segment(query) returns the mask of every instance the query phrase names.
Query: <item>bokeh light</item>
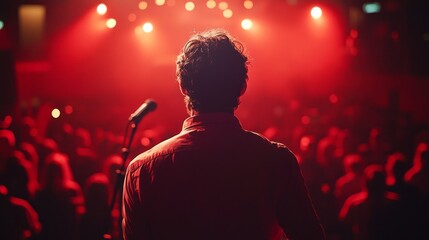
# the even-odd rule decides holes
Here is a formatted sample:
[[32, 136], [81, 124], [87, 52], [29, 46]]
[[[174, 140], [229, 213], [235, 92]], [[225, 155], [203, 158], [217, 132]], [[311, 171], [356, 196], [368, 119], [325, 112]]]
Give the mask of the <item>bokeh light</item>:
[[66, 105], [64, 108], [64, 112], [69, 115], [73, 113], [74, 110], [72, 106], [70, 105]]
[[107, 6], [103, 3], [102, 3], [98, 5], [97, 8], [97, 13], [100, 15], [105, 15], [107, 11]]
[[0, 20], [0, 30], [2, 30], [4, 26], [4, 22]]
[[233, 15], [233, 13], [231, 9], [227, 9], [223, 11], [223, 16], [226, 18], [231, 18]]
[[131, 22], [134, 22], [135, 21], [137, 17], [136, 14], [132, 13], [131, 12], [128, 16], [128, 20]]
[[148, 137], [142, 137], [140, 142], [143, 147], [149, 147], [152, 143], [151, 139]]
[[226, 2], [220, 2], [218, 6], [220, 10], [226, 10], [228, 7], [228, 3]]
[[148, 22], [147, 22], [143, 24], [142, 28], [145, 33], [149, 33], [153, 31], [154, 28], [152, 23]]
[[56, 119], [60, 117], [61, 113], [59, 109], [58, 108], [54, 108], [51, 113], [51, 116]]
[[106, 22], [106, 26], [111, 29], [115, 27], [117, 23], [115, 19], [113, 18], [109, 18]]
[[313, 19], [317, 19], [316, 20], [321, 18], [322, 16], [322, 9], [319, 7], [316, 6], [312, 8], [311, 11], [311, 16]]
[[139, 9], [143, 10], [147, 9], [148, 5], [149, 4], [145, 1], [143, 1], [139, 2], [139, 6], [138, 4]]
[[339, 99], [337, 95], [336, 94], [332, 94], [329, 96], [329, 100], [332, 104], [336, 104], [337, 103]]
[[307, 125], [310, 124], [310, 117], [305, 115], [301, 117], [301, 122], [303, 125]]
[[190, 11], [194, 10], [195, 6], [195, 5], [191, 0], [189, 3], [188, 1], [185, 5], [185, 9], [188, 11]]
[[246, 9], [252, 9], [253, 7], [253, 1], [249, 0], [245, 0], [243, 4]]
[[381, 10], [381, 4], [377, 2], [372, 2], [374, 3], [364, 3], [362, 8], [364, 12], [369, 14], [376, 13], [380, 12]]
[[210, 9], [212, 9], [216, 7], [216, 2], [214, 0], [210, 0], [206, 2], [206, 6]]
[[359, 34], [358, 30], [354, 29], [353, 28], [350, 32], [350, 36], [355, 39], [358, 38]]
[[161, 6], [165, 4], [165, 0], [155, 0], [155, 4], [159, 6]]
[[241, 27], [245, 30], [249, 30], [253, 27], [253, 23], [252, 20], [248, 19], [243, 19], [241, 23]]

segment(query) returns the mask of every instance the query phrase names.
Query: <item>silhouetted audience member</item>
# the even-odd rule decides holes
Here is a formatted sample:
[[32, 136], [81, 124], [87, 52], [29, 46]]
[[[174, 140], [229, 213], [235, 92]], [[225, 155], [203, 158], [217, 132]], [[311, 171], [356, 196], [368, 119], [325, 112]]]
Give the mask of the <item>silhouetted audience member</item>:
[[77, 128], [74, 132], [75, 136], [74, 140], [75, 144], [74, 152], [70, 156], [70, 165], [76, 181], [81, 185], [79, 186], [84, 186], [86, 181], [88, 177], [95, 173], [99, 170], [97, 158], [97, 154], [95, 152], [92, 148], [92, 142], [90, 133], [87, 129], [81, 128]]
[[[38, 145], [37, 148], [39, 155], [39, 173], [42, 173], [43, 170], [46, 165], [46, 161], [49, 155], [60, 151], [60, 150], [56, 141], [50, 138], [43, 138]], [[39, 182], [41, 182], [43, 177], [39, 175]]]
[[301, 166], [302, 173], [306, 181], [307, 187], [314, 204], [314, 206], [318, 214], [322, 225], [323, 225], [327, 239], [336, 234], [336, 230], [338, 226], [338, 220], [336, 214], [331, 214], [338, 212], [339, 207], [336, 199], [325, 175], [326, 174], [316, 160], [316, 154], [317, 142], [314, 136], [310, 135], [304, 135], [299, 142], [300, 149], [298, 157], [300, 168]]
[[374, 127], [370, 129], [368, 141], [367, 145], [365, 147], [365, 152], [363, 156], [367, 160], [367, 164], [379, 164], [384, 165], [387, 159], [388, 154], [391, 150], [391, 146], [389, 145], [385, 139], [384, 133], [381, 128]]
[[86, 211], [82, 218], [81, 227], [81, 240], [92, 240], [103, 239], [103, 235], [109, 232], [112, 223], [112, 219], [110, 210], [109, 197], [109, 182], [106, 175], [99, 173], [93, 175], [87, 180], [85, 192], [85, 201]]
[[16, 150], [15, 145], [15, 136], [13, 132], [9, 130], [3, 129], [0, 132], [0, 183], [6, 186], [10, 195], [30, 201], [32, 197], [30, 189], [30, 173], [31, 165], [25, 158], [24, 154]]
[[38, 215], [29, 203], [23, 199], [18, 198], [8, 195], [8, 191], [6, 187], [0, 184], [0, 239], [5, 240], [14, 240], [29, 239], [33, 237], [39, 233], [41, 228], [40, 223], [38, 219]]
[[416, 187], [420, 195], [426, 199], [429, 199], [429, 149], [425, 150], [423, 150], [420, 154], [418, 166], [417, 166], [413, 169], [414, 171], [407, 177], [409, 177], [408, 182], [412, 185]]
[[416, 171], [410, 176], [409, 183], [417, 189], [419, 198], [417, 211], [418, 215], [418, 227], [421, 239], [429, 239], [429, 195], [429, 149], [423, 150], [420, 154], [420, 161], [419, 168], [416, 168]]
[[328, 184], [331, 186], [335, 184], [336, 179], [343, 173], [342, 169], [341, 158], [339, 158], [338, 149], [338, 141], [340, 130], [338, 127], [330, 127], [327, 132], [327, 133], [323, 138], [319, 140], [317, 148], [317, 161], [322, 168], [325, 173], [328, 180]]
[[[103, 172], [108, 178], [108, 184], [109, 196], [108, 198], [111, 204], [113, 196], [114, 191], [117, 186], [115, 185], [123, 183], [118, 178], [118, 171], [121, 167], [123, 162], [122, 157], [117, 154], [114, 154], [107, 157], [105, 161], [104, 160]], [[121, 193], [117, 191], [116, 195], [116, 199], [114, 201], [114, 205], [111, 210], [112, 210], [112, 214], [113, 224], [111, 230], [111, 235], [115, 238], [119, 238], [120, 234], [121, 223], [120, 216], [121, 218], [120, 212], [122, 206], [118, 203], [120, 203], [117, 199], [121, 197]]]
[[398, 203], [400, 196], [394, 193], [386, 192], [385, 179], [385, 174], [381, 165], [371, 165], [366, 167], [364, 172], [366, 185], [366, 189], [349, 197], [345, 202], [339, 214], [339, 218], [345, 226], [345, 230], [344, 239], [354, 239], [358, 240], [363, 239], [406, 239], [409, 237], [403, 224], [406, 219], [403, 219], [402, 212]]
[[79, 186], [73, 179], [68, 163], [68, 157], [61, 153], [53, 153], [47, 157], [43, 180], [41, 189], [38, 193], [35, 200], [35, 208], [39, 214], [42, 225], [42, 231], [39, 238], [45, 240], [56, 239], [68, 239], [73, 240], [78, 238], [78, 219], [80, 214], [83, 213], [83, 197]]
[[387, 176], [386, 181], [387, 189], [388, 191], [396, 193], [400, 195], [401, 199], [403, 198], [416, 197], [417, 192], [415, 188], [405, 181], [404, 177], [407, 171], [411, 167], [407, 160], [404, 154], [400, 153], [395, 153], [390, 155], [389, 156], [385, 167]]
[[27, 142], [22, 142], [24, 143], [21, 143], [19, 148], [22, 153], [25, 157], [25, 158], [29, 163], [29, 178], [30, 180], [29, 185], [29, 189], [30, 193], [34, 198], [34, 195], [37, 191], [39, 188], [39, 157], [38, 153], [36, 149], [32, 144]]
[[343, 161], [345, 173], [344, 175], [337, 179], [335, 186], [335, 194], [341, 206], [347, 198], [354, 194], [359, 192], [363, 190], [364, 181], [363, 180], [363, 167], [364, 169], [362, 158], [359, 154], [349, 154], [344, 157]]

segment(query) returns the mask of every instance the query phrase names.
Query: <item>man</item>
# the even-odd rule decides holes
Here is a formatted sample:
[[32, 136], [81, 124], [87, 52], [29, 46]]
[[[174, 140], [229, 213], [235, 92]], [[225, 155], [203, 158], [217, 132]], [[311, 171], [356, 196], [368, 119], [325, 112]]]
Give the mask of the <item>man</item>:
[[181, 133], [159, 144], [150, 150], [139, 155], [128, 166], [124, 185], [123, 208], [123, 235], [126, 240], [135, 239], [282, 239], [285, 233], [289, 239], [323, 239], [324, 235], [308, 195], [296, 158], [284, 145], [272, 142], [257, 134], [244, 130], [233, 113], [239, 104], [239, 97], [245, 92], [247, 84], [247, 69], [248, 59], [241, 44], [223, 30], [212, 30], [192, 36], [187, 42], [177, 60], [177, 77], [190, 117], [185, 120]]

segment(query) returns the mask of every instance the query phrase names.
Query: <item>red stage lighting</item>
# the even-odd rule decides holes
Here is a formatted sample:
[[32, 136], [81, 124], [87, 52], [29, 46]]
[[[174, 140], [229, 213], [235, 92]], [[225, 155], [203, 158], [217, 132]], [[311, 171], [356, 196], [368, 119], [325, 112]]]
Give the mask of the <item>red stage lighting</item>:
[[143, 26], [142, 28], [145, 33], [149, 33], [153, 31], [153, 27], [152, 23], [148, 22], [146, 22]]
[[98, 5], [97, 8], [97, 13], [100, 15], [105, 15], [107, 11], [107, 6], [103, 3], [102, 3]]
[[191, 1], [187, 2], [186, 1], [185, 8], [188, 12], [189, 11], [193, 11], [195, 7], [195, 4]]
[[249, 30], [253, 27], [253, 23], [252, 20], [248, 19], [243, 19], [241, 23], [241, 27], [245, 30]]
[[249, 0], [245, 0], [243, 4], [246, 9], [252, 9], [254, 4], [253, 5], [253, 1]]
[[106, 22], [106, 26], [111, 29], [115, 27], [117, 23], [115, 19], [113, 18], [109, 18]]
[[216, 2], [213, 0], [209, 0], [206, 2], [206, 6], [211, 9], [215, 8], [216, 6]]
[[321, 18], [323, 13], [321, 8], [316, 6], [312, 8], [311, 11], [311, 17], [316, 20]]
[[57, 118], [59, 118], [61, 114], [60, 110], [56, 108], [54, 108], [51, 113], [51, 116], [56, 119]]
[[233, 11], [230, 9], [225, 9], [223, 12], [223, 16], [226, 18], [231, 18], [233, 14]]

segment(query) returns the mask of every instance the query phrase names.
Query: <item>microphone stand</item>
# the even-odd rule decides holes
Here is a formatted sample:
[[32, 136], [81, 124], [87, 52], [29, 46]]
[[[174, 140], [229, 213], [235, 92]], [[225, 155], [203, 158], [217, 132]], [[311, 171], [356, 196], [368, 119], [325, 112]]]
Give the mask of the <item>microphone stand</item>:
[[[122, 204], [122, 197], [117, 200], [119, 192], [122, 193], [125, 176], [126, 164], [130, 151], [131, 144], [137, 129], [137, 125], [134, 121], [130, 120], [127, 125], [125, 131], [124, 138], [121, 150], [122, 159], [122, 163], [120, 168], [116, 170], [116, 180], [113, 195], [111, 200], [110, 211], [113, 212], [115, 206], [116, 200], [120, 208]], [[119, 209], [119, 239], [123, 239], [122, 232], [122, 211], [123, 210]], [[104, 239], [112, 239], [112, 236], [109, 234], [104, 234]], [[129, 128], [131, 128], [129, 139], [128, 136]]]

